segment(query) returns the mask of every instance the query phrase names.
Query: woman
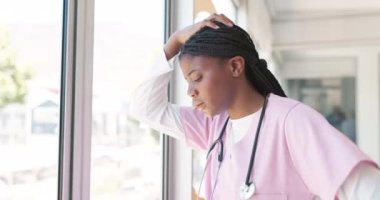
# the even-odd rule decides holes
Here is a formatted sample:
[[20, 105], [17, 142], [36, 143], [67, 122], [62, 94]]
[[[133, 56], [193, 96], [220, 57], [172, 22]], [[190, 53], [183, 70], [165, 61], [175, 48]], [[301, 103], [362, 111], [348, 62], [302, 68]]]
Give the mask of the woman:
[[260, 58], [251, 39], [247, 33], [223, 15], [214, 14], [205, 20], [174, 33], [169, 39], [164, 48], [166, 59], [173, 63], [173, 57], [179, 53], [178, 57], [182, 72], [188, 83], [188, 95], [192, 98], [194, 108], [182, 107], [168, 103], [167, 88], [173, 69], [164, 59], [149, 78], [137, 89], [134, 101], [131, 106], [131, 113], [138, 119], [149, 124], [154, 128], [186, 142], [191, 148], [209, 151], [205, 171], [205, 179], [206, 199], [287, 199], [294, 200], [321, 199], [325, 200], [344, 199], [380, 199], [380, 174], [376, 165], [342, 134], [330, 125], [323, 116], [304, 104], [286, 97], [280, 85], [268, 69], [265, 61]]

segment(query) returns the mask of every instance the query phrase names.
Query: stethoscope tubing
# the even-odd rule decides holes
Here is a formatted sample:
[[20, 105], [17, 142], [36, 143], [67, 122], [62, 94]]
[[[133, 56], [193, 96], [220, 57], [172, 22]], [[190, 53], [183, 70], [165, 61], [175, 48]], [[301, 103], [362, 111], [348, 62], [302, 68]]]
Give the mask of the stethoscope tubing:
[[[266, 95], [265, 98], [263, 106], [256, 131], [256, 134], [253, 145], [249, 164], [247, 173], [244, 185], [245, 184], [246, 187], [249, 187], [254, 183], [250, 181], [250, 178], [252, 173], [257, 147], [261, 128], [265, 114], [268, 102], [269, 95]], [[204, 171], [205, 171], [209, 163], [209, 155], [215, 148], [218, 143], [220, 144], [220, 152], [218, 156], [219, 168], [223, 160], [224, 154], [224, 149], [223, 138], [225, 131], [227, 125], [229, 120], [228, 116], [222, 128], [218, 137], [209, 148], [206, 159], [207, 159], [207, 163]], [[202, 179], [203, 180], [204, 173], [203, 172]], [[202, 183], [204, 181], [201, 181], [201, 185]], [[200, 187], [199, 190], [200, 192]]]
[[245, 185], [248, 186], [251, 184], [250, 179], [253, 168], [256, 152], [259, 139], [259, 136], [261, 128], [265, 113], [268, 101], [268, 97], [265, 97], [265, 99], [262, 111], [260, 115], [260, 117], [258, 125], [256, 132], [256, 136], [254, 142], [254, 144], [252, 150], [251, 157], [250, 161], [246, 178]]

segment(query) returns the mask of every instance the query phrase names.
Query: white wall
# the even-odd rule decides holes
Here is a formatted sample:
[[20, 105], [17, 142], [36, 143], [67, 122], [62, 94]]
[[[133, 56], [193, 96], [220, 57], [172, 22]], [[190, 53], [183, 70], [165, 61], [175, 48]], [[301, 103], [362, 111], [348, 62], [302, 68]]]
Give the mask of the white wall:
[[274, 57], [273, 50], [273, 31], [271, 17], [265, 1], [263, 0], [250, 0], [246, 2], [247, 8], [246, 6], [247, 19], [244, 21], [247, 23], [245, 28], [251, 36], [254, 42], [260, 57], [261, 58], [266, 60], [268, 64], [268, 68], [275, 76], [283, 87], [285, 90], [286, 86], [283, 80], [281, 70], [278, 65], [279, 61]]
[[380, 64], [379, 55], [379, 51], [369, 49], [361, 51], [358, 57], [357, 78], [357, 106], [356, 110], [357, 116], [358, 136], [358, 144], [360, 148], [372, 158], [376, 160], [379, 164], [380, 160], [380, 128], [379, 124], [380, 118], [380, 106], [379, 104], [380, 100], [379, 96], [380, 86], [379, 73], [380, 75], [379, 62]]
[[269, 57], [272, 50], [272, 29], [270, 16], [266, 7], [264, 0], [249, 0], [247, 5], [248, 9], [247, 13], [248, 15], [247, 22], [247, 26], [246, 30], [250, 33], [252, 38], [255, 43], [256, 47], [259, 51], [260, 56], [262, 56], [266, 58]]

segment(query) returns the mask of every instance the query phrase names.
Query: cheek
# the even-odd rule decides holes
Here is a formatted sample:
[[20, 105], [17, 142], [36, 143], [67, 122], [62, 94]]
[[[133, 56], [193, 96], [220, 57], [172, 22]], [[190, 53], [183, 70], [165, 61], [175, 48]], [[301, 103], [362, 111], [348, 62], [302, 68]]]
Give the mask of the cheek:
[[229, 104], [230, 104], [232, 96], [231, 94], [232, 90], [230, 82], [224, 79], [218, 78], [213, 78], [215, 79], [210, 78], [209, 80], [205, 80], [204, 87], [204, 93], [202, 96], [206, 97], [209, 102], [208, 103], [212, 104], [209, 106], [211, 106], [218, 110], [223, 110], [227, 109]]

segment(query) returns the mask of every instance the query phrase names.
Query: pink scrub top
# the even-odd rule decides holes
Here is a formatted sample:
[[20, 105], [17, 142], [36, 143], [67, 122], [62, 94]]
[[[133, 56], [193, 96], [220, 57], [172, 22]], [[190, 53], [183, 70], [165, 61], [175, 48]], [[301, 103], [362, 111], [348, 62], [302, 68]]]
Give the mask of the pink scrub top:
[[[317, 195], [323, 200], [334, 200], [338, 190], [353, 169], [361, 162], [367, 162], [377, 166], [349, 140], [344, 135], [329, 124], [324, 117], [311, 108], [297, 101], [270, 94], [267, 108], [261, 129], [256, 154], [251, 180], [256, 186], [256, 192], [251, 200], [311, 200]], [[261, 109], [252, 115], [254, 115], [249, 129], [242, 139], [232, 145], [228, 145], [231, 132], [231, 123], [228, 123], [224, 139], [224, 158], [217, 176], [219, 164], [217, 159], [220, 149], [219, 147], [215, 148], [210, 155], [206, 167], [204, 184], [206, 192], [206, 199], [211, 199], [211, 194], [215, 184], [216, 184], [212, 199], [238, 200], [240, 188], [245, 182], [257, 126]], [[207, 150], [219, 135], [222, 127], [227, 119], [227, 113], [208, 118], [199, 110], [188, 107], [182, 107], [180, 111], [180, 117], [184, 129], [186, 142], [189, 146], [195, 149]]]

